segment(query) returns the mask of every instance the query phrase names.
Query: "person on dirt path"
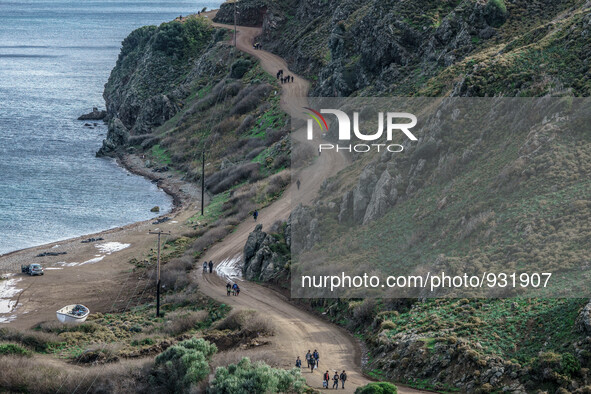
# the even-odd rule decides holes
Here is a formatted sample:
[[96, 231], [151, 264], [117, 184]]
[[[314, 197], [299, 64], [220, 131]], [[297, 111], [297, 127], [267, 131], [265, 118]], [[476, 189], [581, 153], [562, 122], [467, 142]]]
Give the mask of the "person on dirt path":
[[226, 285], [227, 292], [227, 296], [230, 296], [232, 290], [232, 286], [229, 281]]
[[296, 367], [301, 369], [302, 362], [299, 356], [298, 356], [296, 360], [295, 365]]
[[314, 359], [315, 358], [311, 357], [309, 363], [311, 371], [312, 374], [314, 370], [316, 368], [316, 364]]
[[345, 383], [347, 379], [347, 375], [344, 369], [340, 375], [340, 379], [342, 384], [342, 389], [344, 389]]
[[310, 363], [311, 361], [312, 355], [310, 350], [308, 350], [307, 354], [305, 356], [307, 362], [307, 366], [308, 368], [310, 367]]
[[292, 75], [291, 77], [291, 82], [293, 83], [294, 82], [294, 78]]
[[235, 292], [236, 294], [234, 295], [239, 296], [240, 291], [240, 287], [236, 284]]
[[324, 388], [328, 388], [328, 383], [330, 380], [330, 375], [328, 370], [324, 373], [323, 378], [323, 386]]
[[315, 349], [313, 353], [313, 358], [315, 361], [315, 363], [318, 367], [319, 365], [319, 354], [317, 350]]
[[209, 264], [209, 273], [212, 273], [213, 267], [213, 261], [210, 261]]
[[207, 271], [208, 266], [207, 262], [204, 262], [203, 265], [203, 273], [206, 273]]
[[335, 371], [333, 378], [333, 384], [332, 388], [334, 389], [338, 389], [339, 380], [339, 376], [337, 371]]
[[296, 181], [297, 188], [299, 191], [301, 183], [299, 179]]
[[237, 294], [236, 295], [238, 287], [238, 286], [235, 282], [232, 286], [232, 293], [235, 297]]
[[253, 213], [253, 217], [255, 222], [257, 221], [258, 215], [259, 215], [258, 210], [255, 210]]

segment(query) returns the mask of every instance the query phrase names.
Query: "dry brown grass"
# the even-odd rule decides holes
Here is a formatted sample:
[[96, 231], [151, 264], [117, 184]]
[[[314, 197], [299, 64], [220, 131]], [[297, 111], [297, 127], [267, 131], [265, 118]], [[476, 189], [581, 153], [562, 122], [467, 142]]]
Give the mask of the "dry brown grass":
[[273, 367], [281, 367], [281, 359], [272, 351], [259, 348], [252, 348], [250, 349], [230, 350], [216, 354], [213, 358], [211, 364], [213, 370], [221, 366], [226, 366], [232, 364], [237, 364], [242, 358], [247, 357], [254, 363], [261, 361]]
[[3, 392], [32, 392], [42, 394], [46, 393], [67, 392], [107, 393], [111, 392], [140, 393], [156, 392], [148, 384], [147, 377], [154, 362], [143, 360], [126, 360], [122, 362], [97, 367], [83, 368], [58, 361], [38, 357], [28, 358], [9, 356], [1, 356], [0, 361], [0, 386]]
[[245, 310], [241, 311], [237, 311], [233, 312], [224, 319], [215, 324], [214, 328], [218, 330], [223, 330], [240, 331], [241, 335], [248, 337], [269, 336], [274, 334], [275, 329], [271, 322], [253, 310]]
[[177, 311], [166, 315], [167, 322], [163, 325], [162, 330], [169, 335], [176, 336], [195, 328], [201, 323], [205, 322], [209, 316], [208, 312], [204, 310], [198, 311]]
[[10, 328], [0, 328], [0, 340], [7, 341], [16, 342], [30, 349], [41, 352], [47, 351], [49, 347], [63, 342], [63, 339], [53, 333], [29, 330], [18, 331]]

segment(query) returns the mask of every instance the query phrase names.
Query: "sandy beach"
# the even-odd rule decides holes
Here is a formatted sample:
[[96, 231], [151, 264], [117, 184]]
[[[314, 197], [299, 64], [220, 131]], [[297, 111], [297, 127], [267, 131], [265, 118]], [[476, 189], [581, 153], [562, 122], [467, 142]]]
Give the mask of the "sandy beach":
[[[174, 210], [157, 218], [70, 239], [16, 251], [0, 256], [0, 273], [4, 279], [0, 281], [0, 327], [9, 326], [22, 329], [29, 328], [40, 322], [54, 319], [56, 310], [68, 304], [81, 303], [88, 306], [92, 312], [113, 312], [137, 305], [141, 301], [153, 295], [147, 290], [154, 285], [147, 276], [133, 272], [134, 265], [129, 263], [132, 258], [140, 260], [149, 256], [157, 247], [157, 237], [147, 233], [159, 229], [177, 236], [191, 228], [187, 222], [200, 208], [201, 193], [198, 187], [182, 180], [180, 175], [171, 172], [157, 173], [144, 166], [142, 158], [128, 154], [119, 163], [134, 174], [148, 178], [173, 197]], [[45, 275], [32, 277], [21, 273], [21, 264], [40, 263], [45, 271]], [[35, 257], [44, 252], [65, 253], [53, 256]], [[162, 223], [152, 224], [164, 216], [170, 219]], [[90, 238], [103, 238], [99, 241], [82, 243]], [[150, 275], [151, 271], [143, 274]]]

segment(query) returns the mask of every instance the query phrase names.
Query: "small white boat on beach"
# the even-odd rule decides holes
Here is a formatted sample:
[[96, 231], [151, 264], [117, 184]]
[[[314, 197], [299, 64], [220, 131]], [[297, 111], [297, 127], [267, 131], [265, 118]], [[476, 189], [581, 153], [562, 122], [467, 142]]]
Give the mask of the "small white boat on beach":
[[74, 324], [79, 324], [85, 321], [88, 316], [90, 312], [88, 308], [83, 305], [77, 304], [72, 304], [59, 309], [56, 313], [58, 319], [61, 323]]

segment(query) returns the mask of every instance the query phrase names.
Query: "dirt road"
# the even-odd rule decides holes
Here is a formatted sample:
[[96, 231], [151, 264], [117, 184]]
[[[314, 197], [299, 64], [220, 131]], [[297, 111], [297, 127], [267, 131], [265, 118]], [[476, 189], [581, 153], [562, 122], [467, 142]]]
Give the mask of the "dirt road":
[[[271, 346], [285, 368], [293, 367], [297, 355], [304, 359], [307, 351], [317, 349], [320, 354], [319, 369], [313, 373], [304, 369], [303, 374], [310, 386], [314, 388], [322, 388], [322, 375], [327, 369], [332, 376], [335, 370], [346, 370], [348, 375], [346, 387], [342, 392], [353, 392], [357, 386], [366, 384], [370, 381], [360, 373], [361, 354], [360, 347], [353, 337], [343, 330], [295, 306], [281, 294], [271, 289], [249, 282], [241, 282], [241, 292], [239, 297], [227, 297], [225, 289], [225, 280], [214, 274], [204, 274], [200, 272], [199, 277], [201, 289], [206, 294], [239, 310], [244, 309], [257, 310], [277, 327]], [[223, 261], [240, 257], [249, 233], [254, 230], [256, 224], [262, 223], [264, 230], [278, 220], [285, 220], [291, 211], [292, 207], [299, 203], [310, 203], [316, 195], [323, 180], [334, 175], [347, 164], [347, 160], [343, 155], [329, 151], [324, 153], [297, 176], [302, 181], [300, 191], [292, 184], [281, 199], [260, 211], [258, 222], [248, 220], [240, 225], [236, 230], [221, 243], [213, 246], [202, 260], [212, 260], [217, 263]], [[307, 102], [309, 83], [289, 70], [285, 61], [277, 56], [263, 50], [255, 50], [252, 45], [253, 41], [260, 33], [260, 28], [238, 27], [237, 48], [259, 58], [263, 68], [272, 75], [282, 68], [285, 75], [294, 75], [294, 82], [282, 85], [281, 107], [293, 117], [301, 117]], [[399, 393], [421, 393], [421, 391], [399, 386]], [[300, 141], [305, 141], [303, 128], [295, 132], [293, 136]], [[213, 24], [219, 27], [234, 28], [226, 25]]]

